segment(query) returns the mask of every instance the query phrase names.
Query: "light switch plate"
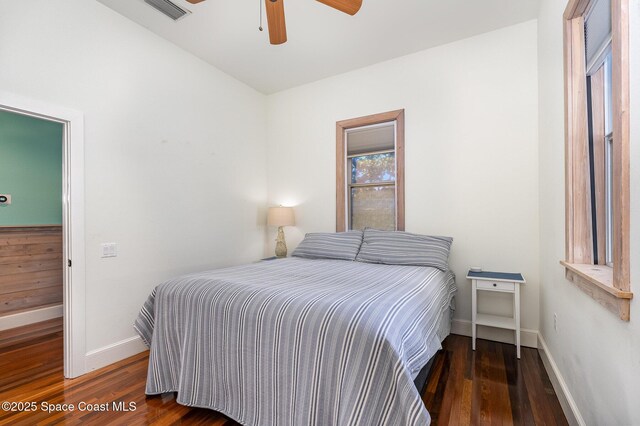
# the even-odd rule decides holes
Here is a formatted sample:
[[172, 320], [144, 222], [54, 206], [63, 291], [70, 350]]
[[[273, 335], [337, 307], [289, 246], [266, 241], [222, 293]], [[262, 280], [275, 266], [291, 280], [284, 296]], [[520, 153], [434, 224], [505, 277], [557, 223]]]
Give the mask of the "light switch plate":
[[102, 243], [101, 245], [102, 251], [102, 256], [100, 257], [104, 258], [117, 257], [117, 243]]
[[10, 205], [11, 203], [11, 195], [9, 194], [0, 194], [0, 205]]

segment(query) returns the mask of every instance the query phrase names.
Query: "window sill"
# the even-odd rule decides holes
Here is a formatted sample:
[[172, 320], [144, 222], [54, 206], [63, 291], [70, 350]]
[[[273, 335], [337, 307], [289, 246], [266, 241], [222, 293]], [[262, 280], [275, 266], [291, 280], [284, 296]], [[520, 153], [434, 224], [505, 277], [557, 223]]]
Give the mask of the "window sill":
[[633, 297], [633, 293], [617, 289], [613, 285], [613, 268], [605, 266], [586, 264], [574, 264], [563, 261], [559, 262], [565, 267], [565, 274], [566, 278], [591, 297], [606, 308], [617, 315], [624, 321], [629, 321], [630, 313], [630, 301]]

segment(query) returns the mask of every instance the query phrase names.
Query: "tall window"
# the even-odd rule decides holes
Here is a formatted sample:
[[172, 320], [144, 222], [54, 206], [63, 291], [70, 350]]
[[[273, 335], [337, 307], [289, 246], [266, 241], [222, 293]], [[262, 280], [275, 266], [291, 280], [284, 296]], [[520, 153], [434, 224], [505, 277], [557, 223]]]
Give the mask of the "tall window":
[[337, 153], [336, 214], [338, 231], [363, 229], [367, 227], [386, 230], [404, 230], [404, 114], [402, 110], [337, 122]]
[[605, 307], [628, 321], [630, 316], [630, 300], [633, 296], [630, 289], [629, 194], [629, 49], [628, 0], [569, 0], [564, 13], [565, 111], [566, 258], [561, 263], [565, 266], [567, 278]]
[[369, 227], [385, 230], [396, 230], [396, 205], [395, 122], [379, 125], [351, 129], [346, 132], [347, 158], [347, 169], [351, 171], [347, 182], [348, 192], [348, 229], [362, 229]]
[[[590, 175], [593, 258], [594, 264], [613, 266], [613, 175], [614, 171], [613, 154], [613, 145], [612, 110], [611, 99], [612, 89], [610, 35], [603, 48], [602, 57], [592, 63], [591, 68], [587, 71], [588, 101], [588, 111]], [[587, 56], [587, 63], [591, 59]]]

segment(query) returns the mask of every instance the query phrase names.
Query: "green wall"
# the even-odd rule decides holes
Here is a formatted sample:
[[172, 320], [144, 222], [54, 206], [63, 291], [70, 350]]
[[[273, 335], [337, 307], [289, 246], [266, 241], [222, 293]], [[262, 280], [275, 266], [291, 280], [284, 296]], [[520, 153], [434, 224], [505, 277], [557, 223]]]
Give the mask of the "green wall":
[[17, 225], [62, 224], [62, 153], [63, 125], [44, 120], [0, 110], [0, 194], [10, 194], [12, 198], [12, 205], [0, 205], [0, 226]]

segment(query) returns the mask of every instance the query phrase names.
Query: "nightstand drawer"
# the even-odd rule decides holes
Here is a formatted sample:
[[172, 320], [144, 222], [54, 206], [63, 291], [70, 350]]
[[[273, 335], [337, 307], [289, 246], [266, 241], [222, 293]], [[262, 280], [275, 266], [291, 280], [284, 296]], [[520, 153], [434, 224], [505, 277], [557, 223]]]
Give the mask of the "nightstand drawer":
[[502, 282], [478, 280], [477, 285], [478, 290], [487, 290], [507, 292], [515, 292], [515, 283], [511, 282]]

